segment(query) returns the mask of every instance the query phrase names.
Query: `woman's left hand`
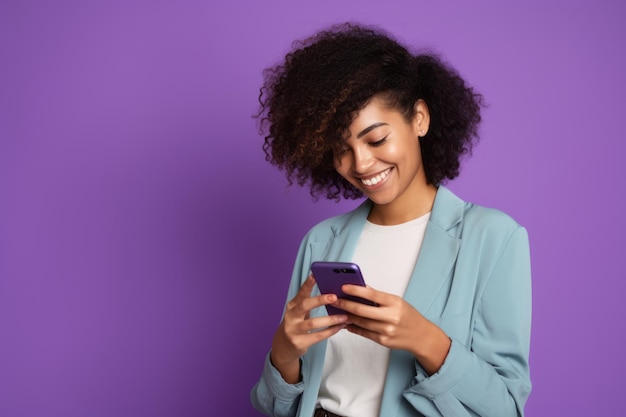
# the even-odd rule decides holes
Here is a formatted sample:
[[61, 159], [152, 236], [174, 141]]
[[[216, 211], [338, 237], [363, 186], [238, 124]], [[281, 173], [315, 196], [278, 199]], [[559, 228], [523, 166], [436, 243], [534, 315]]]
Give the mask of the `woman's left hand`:
[[383, 346], [393, 349], [399, 349], [411, 352], [430, 375], [438, 371], [447, 356], [451, 342], [448, 336], [437, 326], [428, 320], [411, 305], [399, 296], [378, 291], [370, 287], [363, 287], [355, 285], [344, 285], [341, 290], [346, 294], [367, 299], [375, 302], [379, 306], [372, 306], [344, 299], [337, 300], [333, 305], [344, 310], [348, 313], [348, 324], [347, 329], [351, 332], [367, 338]]

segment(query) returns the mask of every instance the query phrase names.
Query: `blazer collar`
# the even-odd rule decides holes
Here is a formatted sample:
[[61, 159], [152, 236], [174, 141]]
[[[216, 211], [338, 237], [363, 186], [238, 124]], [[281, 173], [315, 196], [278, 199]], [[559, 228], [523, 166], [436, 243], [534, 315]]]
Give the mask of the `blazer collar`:
[[[449, 230], [461, 222], [466, 203], [445, 187], [440, 185], [437, 191], [429, 222], [434, 224], [445, 231]], [[341, 237], [345, 233], [352, 233], [356, 232], [360, 233], [372, 207], [372, 201], [366, 200], [351, 212], [343, 216], [339, 216], [331, 226], [331, 228], [335, 237]]]
[[435, 224], [443, 230], [448, 231], [462, 221], [465, 209], [466, 203], [448, 189], [442, 186], [439, 186], [435, 199], [430, 219], [431, 223]]

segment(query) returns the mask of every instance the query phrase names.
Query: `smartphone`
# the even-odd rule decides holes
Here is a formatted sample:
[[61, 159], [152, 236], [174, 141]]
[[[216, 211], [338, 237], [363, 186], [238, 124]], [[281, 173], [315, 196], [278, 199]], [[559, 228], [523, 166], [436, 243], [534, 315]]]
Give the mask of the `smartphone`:
[[[369, 300], [358, 297], [350, 296], [344, 293], [341, 289], [343, 284], [349, 284], [365, 286], [365, 283], [362, 274], [358, 265], [354, 263], [342, 262], [326, 262], [316, 261], [311, 264], [311, 268], [313, 275], [322, 294], [336, 294], [338, 297], [354, 301], [373, 306], [377, 306], [377, 304]], [[331, 305], [325, 305], [329, 315], [338, 314], [345, 314], [345, 311]]]

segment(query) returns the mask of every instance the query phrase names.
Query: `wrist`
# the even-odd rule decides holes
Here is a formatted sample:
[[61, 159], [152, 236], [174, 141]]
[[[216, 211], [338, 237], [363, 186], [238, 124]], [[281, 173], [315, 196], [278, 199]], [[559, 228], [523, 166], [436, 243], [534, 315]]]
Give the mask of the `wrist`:
[[299, 358], [292, 360], [281, 360], [275, 353], [272, 349], [269, 356], [270, 364], [279, 372], [286, 383], [291, 384], [296, 384], [302, 380], [301, 375], [301, 359]]
[[420, 334], [418, 341], [415, 345], [415, 349], [412, 352], [420, 364], [429, 375], [437, 373], [445, 361], [451, 346], [451, 341], [447, 334], [440, 328], [430, 321], [426, 321], [426, 325], [424, 329]]

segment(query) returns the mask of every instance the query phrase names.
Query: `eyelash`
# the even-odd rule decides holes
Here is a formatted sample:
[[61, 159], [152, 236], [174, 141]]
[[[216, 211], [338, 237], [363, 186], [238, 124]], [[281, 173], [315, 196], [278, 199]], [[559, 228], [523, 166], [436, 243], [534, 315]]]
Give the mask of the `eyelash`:
[[[383, 145], [386, 141], [388, 136], [386, 136], [381, 139], [377, 141], [373, 142], [369, 142], [370, 146], [377, 147]], [[337, 152], [337, 156], [340, 157], [344, 155], [345, 153], [349, 151], [349, 148], [346, 147]]]
[[380, 146], [386, 142], [387, 138], [387, 136], [386, 136], [381, 139], [375, 142], [372, 142], [369, 144], [375, 147], [376, 147]]

